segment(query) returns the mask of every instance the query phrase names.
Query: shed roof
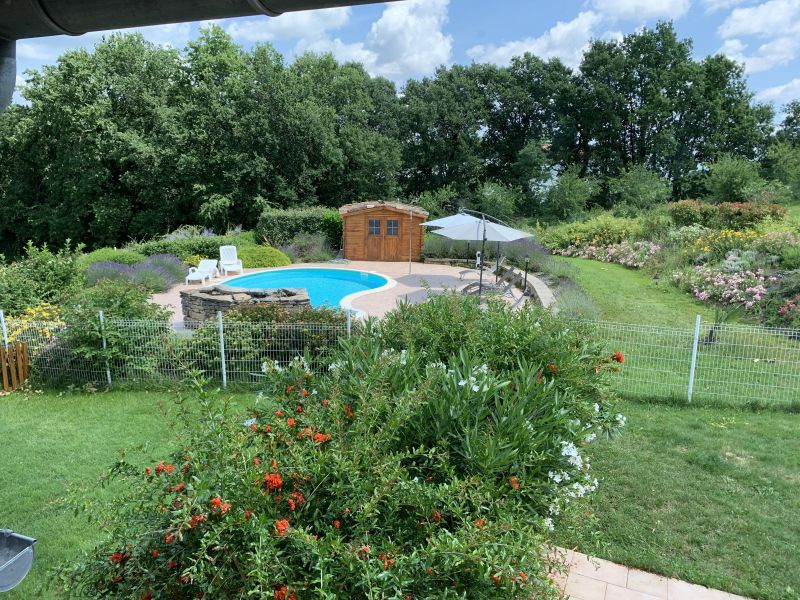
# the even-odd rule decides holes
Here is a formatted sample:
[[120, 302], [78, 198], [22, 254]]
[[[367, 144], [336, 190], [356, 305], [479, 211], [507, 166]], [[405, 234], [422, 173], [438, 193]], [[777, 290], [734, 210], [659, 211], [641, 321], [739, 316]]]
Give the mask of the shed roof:
[[397, 202], [377, 201], [371, 202], [362, 202], [345, 205], [339, 208], [339, 213], [343, 216], [345, 216], [359, 212], [376, 209], [387, 209], [394, 210], [406, 214], [410, 213], [423, 218], [427, 218], [429, 213], [423, 209], [421, 207]]

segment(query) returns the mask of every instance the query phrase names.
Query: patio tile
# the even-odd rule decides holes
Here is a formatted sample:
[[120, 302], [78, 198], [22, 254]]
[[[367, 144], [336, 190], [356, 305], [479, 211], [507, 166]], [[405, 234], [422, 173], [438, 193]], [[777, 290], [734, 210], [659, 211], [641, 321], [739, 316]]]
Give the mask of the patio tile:
[[629, 568], [616, 564], [606, 560], [590, 558], [583, 554], [576, 552], [571, 567], [571, 572], [579, 574], [621, 587], [626, 587]]
[[604, 600], [607, 584], [604, 582], [572, 572], [569, 576], [565, 590], [565, 592], [570, 598], [584, 600]]
[[659, 600], [659, 597], [631, 589], [609, 584], [606, 591], [605, 600]]
[[648, 594], [664, 600], [668, 599], [668, 578], [636, 569], [629, 569], [627, 584], [627, 588]]
[[668, 580], [668, 600], [729, 600], [730, 596], [727, 592], [716, 590], [674, 579]]

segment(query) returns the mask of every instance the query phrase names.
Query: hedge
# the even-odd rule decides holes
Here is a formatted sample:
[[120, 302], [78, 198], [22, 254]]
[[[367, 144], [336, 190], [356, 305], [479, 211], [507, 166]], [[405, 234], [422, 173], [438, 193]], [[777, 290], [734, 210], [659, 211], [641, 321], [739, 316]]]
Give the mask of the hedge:
[[274, 246], [285, 245], [289, 244], [298, 233], [321, 233], [325, 235], [330, 245], [334, 248], [340, 248], [342, 239], [342, 218], [338, 211], [319, 207], [305, 208], [279, 210], [269, 209], [263, 212], [256, 227], [256, 232], [259, 238]]
[[245, 268], [267, 268], [287, 266], [292, 263], [291, 259], [279, 249], [267, 246], [256, 246], [252, 247], [246, 247], [238, 250], [238, 256], [242, 261]]
[[200, 235], [177, 239], [158, 239], [129, 245], [128, 249], [138, 252], [147, 256], [158, 254], [172, 254], [178, 256], [182, 261], [192, 263], [196, 257], [212, 259], [219, 259], [219, 246], [228, 245], [235, 245], [240, 252], [245, 247], [254, 245], [249, 236], [240, 233], [239, 235], [216, 236], [204, 236]]

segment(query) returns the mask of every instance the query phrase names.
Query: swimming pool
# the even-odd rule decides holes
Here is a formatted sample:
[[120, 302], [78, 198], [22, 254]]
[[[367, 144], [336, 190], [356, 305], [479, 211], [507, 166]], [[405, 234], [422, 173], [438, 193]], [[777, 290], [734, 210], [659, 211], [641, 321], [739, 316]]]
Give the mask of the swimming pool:
[[226, 281], [227, 286], [253, 289], [306, 288], [312, 307], [334, 307], [350, 308], [349, 303], [358, 294], [373, 291], [391, 284], [394, 281], [375, 273], [352, 270], [329, 268], [289, 268], [245, 275]]

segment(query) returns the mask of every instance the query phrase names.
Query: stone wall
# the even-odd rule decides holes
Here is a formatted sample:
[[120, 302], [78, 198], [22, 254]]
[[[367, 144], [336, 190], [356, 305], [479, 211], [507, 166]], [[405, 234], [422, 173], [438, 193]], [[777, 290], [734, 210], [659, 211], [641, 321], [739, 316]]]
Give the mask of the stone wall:
[[259, 290], [231, 287], [223, 285], [214, 285], [180, 292], [183, 317], [185, 322], [203, 321], [215, 318], [218, 311], [225, 313], [240, 305], [249, 304], [278, 303], [284, 310], [296, 310], [310, 307], [310, 301], [306, 290], [302, 288], [288, 288]]

